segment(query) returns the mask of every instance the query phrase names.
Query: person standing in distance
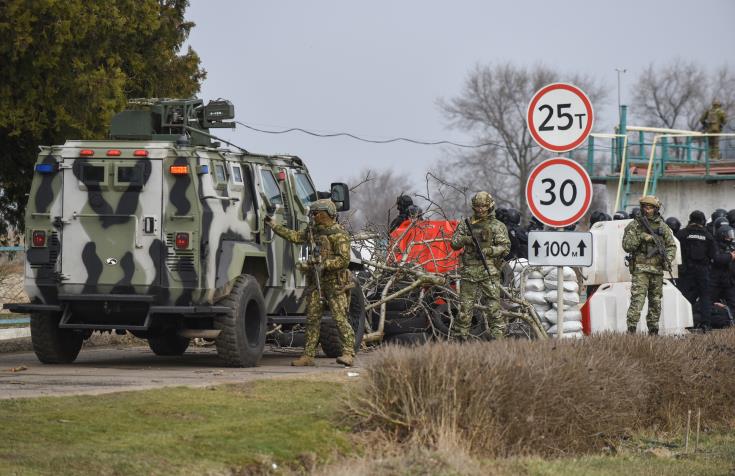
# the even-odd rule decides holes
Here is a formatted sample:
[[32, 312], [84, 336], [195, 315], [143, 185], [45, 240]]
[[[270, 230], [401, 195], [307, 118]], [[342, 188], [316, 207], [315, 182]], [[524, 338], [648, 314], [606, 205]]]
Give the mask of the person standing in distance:
[[[649, 334], [658, 335], [660, 317], [664, 270], [670, 267], [676, 257], [676, 246], [675, 239], [671, 230], [664, 222], [660, 215], [661, 204], [655, 196], [644, 196], [639, 200], [640, 208], [640, 215], [635, 217], [633, 221], [626, 226], [622, 242], [623, 248], [631, 257], [631, 300], [627, 315], [627, 328], [629, 333], [635, 333], [640, 316], [646, 297], [648, 297], [648, 311], [646, 320]], [[647, 230], [644, 221], [648, 223], [653, 233], [663, 241], [665, 256], [661, 255], [656, 245], [654, 236]]]
[[[510, 241], [506, 226], [495, 217], [495, 202], [488, 192], [480, 191], [472, 199], [473, 217], [469, 220], [472, 228], [468, 228], [464, 221], [460, 222], [451, 239], [451, 247], [455, 250], [464, 249], [460, 263], [460, 310], [454, 334], [459, 341], [468, 339], [473, 314], [478, 297], [484, 297], [490, 310], [486, 320], [490, 336], [500, 340], [504, 335], [504, 324], [500, 312], [500, 288], [502, 261], [510, 250]], [[479, 251], [474, 243], [473, 234], [480, 244]], [[485, 269], [481, 256], [485, 257], [489, 270]]]
[[[313, 366], [320, 333], [320, 325], [324, 309], [324, 301], [328, 305], [334, 320], [339, 330], [342, 347], [342, 355], [336, 359], [337, 363], [352, 367], [354, 360], [355, 335], [347, 317], [349, 305], [348, 296], [351, 277], [348, 267], [350, 258], [350, 236], [335, 220], [337, 213], [335, 204], [330, 199], [321, 199], [311, 203], [309, 215], [312, 219], [307, 228], [297, 231], [275, 223], [271, 216], [267, 216], [264, 221], [279, 236], [290, 242], [300, 244], [313, 242], [315, 249], [310, 250], [309, 259], [303, 267], [307, 277], [307, 286], [305, 290], [307, 298], [307, 313], [304, 354], [290, 364], [294, 366]], [[320, 289], [316, 285], [316, 273], [319, 273]]]

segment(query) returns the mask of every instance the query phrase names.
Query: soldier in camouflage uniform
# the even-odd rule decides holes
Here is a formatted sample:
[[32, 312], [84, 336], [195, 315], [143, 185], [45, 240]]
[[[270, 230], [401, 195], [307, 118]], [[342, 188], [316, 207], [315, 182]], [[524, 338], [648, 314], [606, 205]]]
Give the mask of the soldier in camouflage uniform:
[[[451, 246], [455, 251], [465, 248], [461, 258], [460, 271], [460, 309], [455, 336], [461, 340], [467, 339], [474, 310], [478, 297], [478, 293], [486, 298], [491, 313], [486, 317], [490, 335], [498, 340], [504, 336], [504, 325], [500, 312], [500, 287], [502, 260], [509, 252], [511, 245], [506, 226], [495, 217], [495, 204], [491, 195], [483, 191], [476, 194], [472, 199], [473, 216], [470, 220], [472, 231], [468, 229], [464, 221], [460, 222], [452, 237]], [[473, 242], [471, 232], [477, 238], [490, 270], [490, 276], [485, 269], [480, 256]]]
[[[271, 217], [266, 217], [265, 222], [276, 234], [293, 243], [309, 243], [314, 245], [308, 261], [304, 264], [304, 271], [309, 271], [307, 275], [307, 316], [304, 355], [290, 363], [295, 366], [313, 366], [320, 333], [320, 326], [325, 301], [329, 307], [333, 318], [340, 332], [343, 351], [337, 362], [347, 366], [352, 366], [354, 361], [354, 332], [348, 321], [347, 314], [349, 306], [349, 287], [351, 283], [351, 276], [348, 267], [350, 256], [350, 239], [348, 234], [335, 220], [337, 212], [335, 204], [330, 199], [322, 199], [314, 202], [309, 209], [314, 224], [303, 230], [296, 231], [274, 223]], [[321, 294], [316, 284], [315, 273], [319, 273]]]
[[[726, 122], [726, 115], [724, 110], [722, 109], [720, 101], [714, 100], [711, 109], [704, 112], [700, 119], [702, 126], [702, 130], [706, 133], [716, 134], [721, 133]], [[708, 137], [709, 159], [718, 159], [720, 154], [719, 147], [719, 137], [715, 136]]]
[[[661, 305], [664, 269], [670, 269], [670, 264], [674, 261], [676, 253], [676, 245], [672, 231], [663, 220], [659, 213], [661, 205], [657, 198], [653, 196], [645, 196], [640, 199], [641, 213], [625, 229], [622, 243], [624, 250], [630, 254], [631, 258], [630, 266], [631, 278], [631, 300], [627, 315], [627, 327], [629, 333], [634, 333], [647, 295], [649, 302], [648, 306], [647, 323], [649, 334], [658, 335], [658, 324], [661, 311]], [[642, 222], [644, 216], [647, 219], [653, 232], [662, 238], [665, 249], [665, 257], [658, 252], [653, 236], [647, 232]]]

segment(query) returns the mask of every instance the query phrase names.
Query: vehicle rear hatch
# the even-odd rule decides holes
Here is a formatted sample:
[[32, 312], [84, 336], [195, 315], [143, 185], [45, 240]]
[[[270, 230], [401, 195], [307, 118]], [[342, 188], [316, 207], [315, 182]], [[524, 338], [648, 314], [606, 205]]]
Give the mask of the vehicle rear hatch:
[[81, 149], [79, 158], [65, 158], [63, 168], [63, 185], [62, 278], [65, 285], [83, 285], [82, 293], [139, 293], [149, 286], [160, 284], [161, 249], [162, 175], [162, 160], [148, 157], [148, 150], [143, 149], [98, 147], [93, 149]]

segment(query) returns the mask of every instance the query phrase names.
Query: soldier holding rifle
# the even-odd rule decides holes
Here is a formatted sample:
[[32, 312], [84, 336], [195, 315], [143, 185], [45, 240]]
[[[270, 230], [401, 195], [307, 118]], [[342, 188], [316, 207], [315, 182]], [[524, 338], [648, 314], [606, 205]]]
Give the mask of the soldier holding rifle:
[[506, 226], [495, 217], [495, 202], [488, 192], [480, 191], [472, 199], [473, 217], [460, 222], [452, 237], [451, 247], [456, 250], [464, 249], [460, 265], [460, 307], [459, 316], [455, 326], [455, 337], [460, 340], [467, 340], [474, 310], [478, 297], [484, 296], [490, 309], [490, 314], [486, 317], [490, 336], [496, 339], [502, 338], [504, 334], [504, 325], [500, 312], [500, 287], [502, 260], [510, 250], [510, 241]]
[[330, 199], [321, 199], [314, 202], [310, 208], [311, 222], [306, 229], [297, 231], [275, 223], [271, 217], [266, 217], [264, 221], [276, 234], [293, 243], [308, 243], [310, 250], [308, 262], [300, 264], [303, 271], [307, 272], [307, 316], [304, 354], [292, 362], [292, 366], [313, 366], [320, 333], [320, 326], [325, 302], [328, 306], [339, 330], [343, 351], [337, 362], [347, 366], [352, 366], [354, 362], [354, 332], [348, 321], [347, 314], [349, 306], [349, 288], [352, 284], [348, 268], [350, 257], [350, 239], [348, 234], [335, 220], [337, 213], [335, 204]]
[[647, 295], [648, 299], [647, 327], [650, 335], [657, 335], [659, 328], [658, 324], [660, 319], [664, 269], [671, 274], [671, 265], [676, 255], [676, 246], [673, 234], [660, 215], [661, 204], [655, 196], [644, 196], [639, 200], [641, 211], [625, 229], [622, 244], [625, 251], [629, 253], [626, 259], [631, 273], [631, 300], [627, 315], [627, 328], [629, 333], [634, 333]]

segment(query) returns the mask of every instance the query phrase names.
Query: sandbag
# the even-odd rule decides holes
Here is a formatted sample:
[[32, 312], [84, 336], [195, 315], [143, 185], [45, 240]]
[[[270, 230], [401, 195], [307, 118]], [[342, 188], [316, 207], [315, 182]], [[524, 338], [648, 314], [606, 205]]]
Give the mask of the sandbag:
[[[584, 333], [581, 331], [577, 332], [565, 332], [561, 335], [563, 339], [570, 338], [580, 338], [584, 337]], [[556, 333], [550, 333], [547, 331], [550, 337], [557, 338]]]
[[541, 271], [535, 270], [529, 272], [527, 278], [530, 279], [542, 279], [544, 278], [544, 274]]
[[541, 324], [544, 329], [544, 330], [548, 331], [549, 328], [551, 328], [552, 324], [549, 322], [545, 320], [543, 320], [542, 319]]
[[[563, 288], [565, 292], [572, 292], [579, 293], [579, 284], [575, 281], [563, 281]], [[553, 290], [557, 289], [557, 283], [556, 279], [551, 280], [547, 279], [544, 279], [544, 285], [546, 290]]]
[[[570, 267], [563, 267], [563, 281], [576, 281], [577, 277], [575, 271]], [[545, 267], [550, 268], [545, 274], [544, 280], [552, 280], [556, 281], [558, 273], [557, 271], [557, 267]]]
[[[563, 324], [563, 333], [577, 332], [581, 332], [583, 328], [581, 321], [565, 321]], [[556, 334], [558, 325], [554, 325], [546, 331], [550, 334]]]
[[541, 291], [526, 291], [523, 296], [525, 300], [531, 304], [547, 304], [545, 297], [545, 293]]
[[[564, 310], [563, 313], [564, 318], [564, 322], [573, 321], [582, 321], [582, 316], [581, 311], [575, 308], [571, 308], [568, 310]], [[544, 318], [550, 322], [556, 324], [558, 319], [557, 318], [558, 313], [556, 309], [551, 309], [544, 314]]]
[[[563, 305], [575, 305], [580, 303], [580, 297], [578, 293], [568, 292], [563, 292]], [[557, 290], [547, 291], [544, 295], [545, 299], [553, 305], [557, 305], [557, 300], [558, 294]]]
[[526, 279], [525, 291], [545, 291], [545, 284], [543, 279]]

